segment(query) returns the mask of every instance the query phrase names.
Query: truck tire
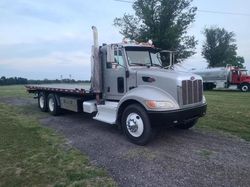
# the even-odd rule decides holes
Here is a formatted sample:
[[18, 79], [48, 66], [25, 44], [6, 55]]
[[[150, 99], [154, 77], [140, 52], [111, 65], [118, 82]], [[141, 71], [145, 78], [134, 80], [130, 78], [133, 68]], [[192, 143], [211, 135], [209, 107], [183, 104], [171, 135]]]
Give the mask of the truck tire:
[[189, 129], [195, 125], [198, 121], [198, 119], [195, 119], [186, 123], [182, 123], [177, 125], [176, 127], [180, 129]]
[[213, 83], [203, 83], [203, 89], [206, 91], [214, 90], [212, 89], [216, 87], [217, 86]]
[[250, 84], [246, 83], [244, 83], [240, 85], [240, 89], [243, 93], [244, 92], [250, 91]]
[[60, 113], [60, 108], [57, 102], [56, 98], [54, 94], [49, 94], [47, 100], [48, 109], [49, 113], [55, 116], [59, 115]]
[[139, 145], [144, 145], [148, 143], [152, 137], [153, 135], [153, 130], [151, 126], [150, 120], [144, 108], [138, 104], [133, 104], [131, 105], [130, 105], [126, 108], [125, 109], [122, 116], [122, 127], [125, 134], [128, 139], [133, 143]]
[[38, 95], [38, 106], [42, 112], [47, 112], [48, 110], [47, 104], [47, 100], [46, 96], [44, 92], [40, 92]]

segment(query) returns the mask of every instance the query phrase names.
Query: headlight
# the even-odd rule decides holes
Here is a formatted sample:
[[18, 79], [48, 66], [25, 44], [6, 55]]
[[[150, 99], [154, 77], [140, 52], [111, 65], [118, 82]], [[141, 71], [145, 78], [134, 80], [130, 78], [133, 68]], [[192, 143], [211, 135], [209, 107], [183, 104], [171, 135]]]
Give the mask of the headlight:
[[176, 108], [176, 104], [171, 101], [159, 101], [150, 100], [146, 101], [146, 104], [148, 108], [153, 109], [171, 109]]

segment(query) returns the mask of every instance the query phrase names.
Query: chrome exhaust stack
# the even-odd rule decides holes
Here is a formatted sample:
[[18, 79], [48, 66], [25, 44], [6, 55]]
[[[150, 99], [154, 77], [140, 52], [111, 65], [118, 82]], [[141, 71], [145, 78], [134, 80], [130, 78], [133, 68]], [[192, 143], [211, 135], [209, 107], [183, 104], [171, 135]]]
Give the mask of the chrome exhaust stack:
[[100, 101], [100, 94], [102, 91], [102, 76], [101, 65], [99, 55], [99, 51], [98, 36], [98, 32], [96, 27], [94, 26], [92, 26], [93, 34], [93, 42], [91, 60], [91, 89], [96, 95], [97, 105]]
[[94, 47], [98, 48], [99, 47], [98, 40], [98, 31], [96, 27], [94, 26], [92, 26], [93, 34]]

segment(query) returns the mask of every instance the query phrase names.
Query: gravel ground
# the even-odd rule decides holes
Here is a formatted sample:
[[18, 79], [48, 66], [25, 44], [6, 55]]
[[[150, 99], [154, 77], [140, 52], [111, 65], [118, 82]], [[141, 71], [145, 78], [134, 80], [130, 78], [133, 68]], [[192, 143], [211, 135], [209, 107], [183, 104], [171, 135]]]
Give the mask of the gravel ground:
[[[125, 137], [113, 126], [92, 120], [88, 115], [70, 113], [66, 113], [62, 116], [57, 117], [47, 116], [39, 119], [44, 126], [54, 129], [65, 137], [69, 144], [88, 155], [92, 163], [98, 166], [105, 168], [118, 184], [125, 187], [130, 186], [193, 186], [250, 186], [250, 143], [236, 138], [221, 135], [221, 134], [208, 133], [193, 129], [189, 130], [165, 129], [161, 131], [151, 143], [144, 147], [135, 145], [127, 141]], [[34, 108], [34, 112], [39, 112], [35, 104], [30, 100], [19, 100], [15, 100], [14, 102], [6, 101], [9, 105], [17, 103], [19, 107], [23, 102], [24, 105], [33, 103]]]

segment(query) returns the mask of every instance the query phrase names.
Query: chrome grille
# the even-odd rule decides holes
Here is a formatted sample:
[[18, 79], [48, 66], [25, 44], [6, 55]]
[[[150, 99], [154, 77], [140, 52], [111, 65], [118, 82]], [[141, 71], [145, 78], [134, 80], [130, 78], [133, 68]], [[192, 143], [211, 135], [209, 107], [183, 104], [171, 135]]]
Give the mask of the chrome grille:
[[187, 105], [197, 103], [202, 101], [203, 91], [203, 89], [202, 80], [193, 80], [195, 81], [187, 80], [183, 80], [182, 83], [181, 95], [182, 97], [182, 103], [183, 105]]

